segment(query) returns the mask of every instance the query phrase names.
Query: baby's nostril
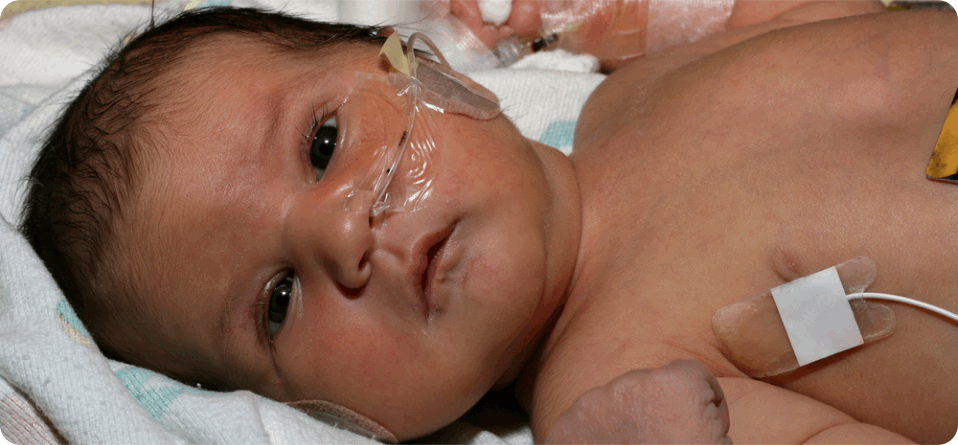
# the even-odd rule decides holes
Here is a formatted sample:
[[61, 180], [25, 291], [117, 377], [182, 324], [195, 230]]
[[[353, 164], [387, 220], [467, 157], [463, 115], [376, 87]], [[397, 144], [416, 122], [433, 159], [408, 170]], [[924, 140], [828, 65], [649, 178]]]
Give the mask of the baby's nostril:
[[354, 288], [347, 287], [337, 282], [337, 286], [340, 292], [347, 298], [352, 299], [359, 298], [362, 294], [365, 288], [365, 286]]

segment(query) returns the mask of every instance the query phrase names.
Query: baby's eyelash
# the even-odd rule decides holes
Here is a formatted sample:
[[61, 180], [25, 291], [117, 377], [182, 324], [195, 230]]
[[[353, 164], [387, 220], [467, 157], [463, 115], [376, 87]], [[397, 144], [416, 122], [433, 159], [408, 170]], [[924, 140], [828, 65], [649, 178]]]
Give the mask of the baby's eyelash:
[[253, 305], [253, 320], [255, 320], [254, 326], [256, 327], [256, 342], [261, 345], [267, 345], [272, 346], [273, 342], [269, 335], [268, 327], [266, 323], [266, 311], [268, 310], [269, 302], [269, 298], [267, 297], [260, 296]]
[[315, 113], [313, 115], [310, 124], [306, 132], [302, 133], [303, 138], [305, 143], [308, 144], [310, 143], [311, 135], [316, 129], [319, 124], [319, 120]]
[[267, 288], [263, 295], [258, 298], [254, 304], [253, 312], [256, 326], [256, 334], [259, 344], [272, 347], [272, 340], [269, 335], [269, 331], [267, 318], [269, 301], [271, 296], [271, 289]]
[[[321, 110], [313, 113], [311, 122], [306, 132], [302, 134], [305, 143], [308, 147], [312, 142], [312, 138], [314, 137], [317, 130], [328, 115], [328, 106], [324, 105]], [[312, 109], [316, 109], [316, 107], [312, 107]]]
[[262, 293], [256, 300], [253, 305], [252, 312], [255, 322], [256, 328], [256, 334], [259, 344], [268, 346], [272, 349], [273, 345], [272, 338], [270, 334], [268, 315], [269, 313], [269, 307], [275, 288], [282, 282], [284, 278], [293, 273], [290, 269], [276, 275], [263, 289]]

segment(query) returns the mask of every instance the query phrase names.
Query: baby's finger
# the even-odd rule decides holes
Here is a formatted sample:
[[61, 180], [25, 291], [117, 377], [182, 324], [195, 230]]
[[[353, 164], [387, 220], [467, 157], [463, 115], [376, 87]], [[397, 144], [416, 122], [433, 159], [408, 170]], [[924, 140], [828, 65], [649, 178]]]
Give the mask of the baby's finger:
[[451, 0], [450, 5], [450, 13], [469, 28], [474, 31], [478, 30], [482, 28], [482, 19], [481, 12], [479, 8], [477, 0]]
[[541, 0], [514, 0], [511, 14], [506, 24], [517, 34], [521, 36], [533, 34], [542, 28], [541, 11]]
[[513, 34], [512, 29], [507, 25], [499, 27], [486, 23], [484, 23], [479, 5], [477, 0], [452, 0], [450, 4], [450, 14], [461, 22], [488, 48], [494, 48], [496, 43], [500, 40]]

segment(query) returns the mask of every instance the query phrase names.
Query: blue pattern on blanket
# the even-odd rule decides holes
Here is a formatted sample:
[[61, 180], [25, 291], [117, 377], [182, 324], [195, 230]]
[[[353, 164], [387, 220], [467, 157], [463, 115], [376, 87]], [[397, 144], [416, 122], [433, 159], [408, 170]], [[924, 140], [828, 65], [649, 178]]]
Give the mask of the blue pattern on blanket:
[[98, 351], [98, 348], [90, 335], [76, 315], [72, 308], [67, 301], [61, 299], [57, 304], [56, 309], [57, 317], [60, 323], [61, 328], [65, 334], [79, 344], [94, 351]]
[[60, 318], [64, 323], [68, 324], [70, 328], [76, 330], [78, 334], [90, 337], [90, 335], [72, 309], [68, 302], [64, 300], [60, 300], [57, 305], [56, 309]]
[[[115, 372], [127, 389], [154, 420], [159, 420], [172, 402], [183, 392], [197, 393], [197, 390], [171, 380], [154, 372], [140, 368], [132, 366], [120, 369]], [[146, 382], [152, 378], [158, 380], [160, 384], [153, 388], [145, 389]]]
[[576, 121], [565, 120], [561, 120], [550, 123], [540, 138], [540, 142], [561, 150], [565, 148], [570, 148], [573, 144]]
[[187, 10], [197, 8], [202, 8], [220, 6], [230, 6], [230, 0], [191, 0], [184, 6], [184, 10]]

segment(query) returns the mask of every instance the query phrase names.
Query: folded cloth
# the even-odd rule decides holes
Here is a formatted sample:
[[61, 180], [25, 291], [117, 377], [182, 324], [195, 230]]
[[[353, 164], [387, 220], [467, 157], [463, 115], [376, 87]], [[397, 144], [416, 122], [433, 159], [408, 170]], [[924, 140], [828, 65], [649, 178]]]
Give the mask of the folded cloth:
[[535, 69], [502, 69], [467, 73], [474, 80], [491, 90], [499, 97], [504, 114], [512, 120], [524, 136], [556, 148], [566, 154], [571, 154], [575, 126], [582, 108], [591, 93], [605, 77], [599, 74]]
[[19, 14], [7, 19], [0, 36], [0, 60], [4, 61], [0, 66], [0, 86], [5, 87], [22, 84], [61, 87], [80, 73], [91, 68], [112, 48], [118, 45], [124, 36], [133, 30], [132, 24], [148, 23], [150, 11], [148, 7], [125, 5], [85, 5], [81, 7], [57, 7]]
[[[376, 443], [363, 437], [323, 424], [285, 405], [245, 391], [220, 393], [190, 387], [148, 370], [109, 360], [98, 349], [35, 253], [15, 227], [20, 218], [28, 174], [45, 135], [65, 107], [92, 76], [99, 62], [122, 38], [149, 21], [150, 7], [117, 5], [88, 5], [32, 11], [0, 22], [0, 140], [0, 429], [7, 438], [18, 443], [61, 441], [91, 443]], [[577, 117], [586, 98], [603, 77], [596, 74], [527, 69], [478, 72], [471, 75], [499, 96], [506, 116], [511, 117], [525, 136], [570, 152]], [[502, 418], [486, 414], [456, 422], [428, 440], [487, 444], [532, 443], [528, 425], [516, 426], [515, 416], [509, 415], [504, 429], [497, 424]], [[293, 0], [290, 5], [321, 19], [336, 11], [328, 1]], [[272, 6], [266, 2], [247, 1], [246, 5]]]

